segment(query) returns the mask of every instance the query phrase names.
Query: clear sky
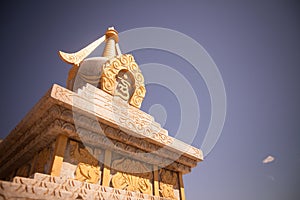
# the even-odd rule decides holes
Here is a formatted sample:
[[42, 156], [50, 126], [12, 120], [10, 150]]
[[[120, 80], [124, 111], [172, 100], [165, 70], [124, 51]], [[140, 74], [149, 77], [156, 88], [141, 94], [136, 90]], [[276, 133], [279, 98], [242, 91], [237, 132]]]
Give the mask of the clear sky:
[[[74, 52], [101, 36], [109, 26], [113, 26], [120, 32], [139, 27], [162, 27], [175, 30], [188, 35], [204, 47], [217, 65], [224, 82], [227, 98], [227, 116], [221, 136], [214, 148], [192, 172], [184, 177], [187, 199], [222, 200], [280, 200], [284, 199], [295, 200], [300, 199], [300, 128], [299, 124], [300, 114], [300, 81], [299, 76], [300, 68], [300, 4], [296, 1], [220, 1], [79, 1], [75, 0], [63, 1], [27, 1], [7, 1], [1, 4], [0, 20], [1, 26], [1, 68], [2, 74], [0, 81], [2, 94], [0, 108], [1, 112], [0, 129], [1, 139], [6, 136], [54, 83], [64, 86], [70, 66], [60, 60], [57, 54], [58, 50]], [[178, 71], [190, 82], [198, 98], [201, 116], [197, 133], [192, 145], [200, 148], [209, 123], [211, 113], [209, 94], [202, 77], [196, 73], [192, 66], [183, 59], [171, 53], [159, 50], [146, 49], [131, 52], [139, 64], [156, 63], [167, 65]], [[164, 107], [167, 115], [164, 126], [172, 136], [176, 135], [181, 112], [175, 95], [166, 88], [150, 83], [147, 87], [147, 95], [142, 109], [147, 112], [151, 112], [150, 105], [159, 104]], [[276, 159], [272, 162], [265, 164], [261, 162], [270, 155]], [[164, 117], [156, 116], [158, 121], [164, 121]], [[122, 41], [119, 42], [122, 50]], [[155, 106], [152, 111], [155, 115]]]

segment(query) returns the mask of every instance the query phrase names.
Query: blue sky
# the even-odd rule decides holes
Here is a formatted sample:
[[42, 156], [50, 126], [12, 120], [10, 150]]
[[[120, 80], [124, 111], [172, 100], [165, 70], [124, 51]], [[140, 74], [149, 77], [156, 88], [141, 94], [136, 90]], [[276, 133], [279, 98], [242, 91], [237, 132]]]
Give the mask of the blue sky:
[[[299, 64], [300, 50], [300, 23], [299, 18], [300, 4], [296, 1], [147, 1], [34, 1], [29, 0], [21, 2], [11, 1], [1, 4], [1, 46], [2, 76], [0, 80], [2, 87], [0, 132], [3, 139], [55, 82], [64, 86], [70, 66], [60, 60], [57, 54], [58, 50], [74, 52], [101, 36], [109, 26], [113, 26], [120, 32], [135, 28], [152, 26], [172, 29], [183, 33], [194, 39], [205, 48], [218, 67], [224, 82], [227, 98], [227, 116], [221, 136], [213, 150], [209, 153], [205, 160], [184, 177], [187, 199], [224, 200], [263, 200], [300, 199], [299, 187], [300, 183], [300, 136], [299, 132], [300, 94]], [[199, 130], [192, 144], [200, 149], [210, 118], [210, 103], [209, 94], [202, 77], [196, 73], [192, 66], [183, 59], [169, 52], [149, 49], [132, 52], [139, 64], [156, 62], [170, 66], [181, 73], [191, 84], [198, 98], [201, 115]], [[166, 88], [155, 85], [148, 85], [146, 98], [142, 109], [148, 112], [152, 104], [162, 104], [167, 112], [165, 127], [173, 135], [177, 131], [180, 118], [179, 104], [174, 95]], [[266, 164], [261, 163], [269, 154], [276, 158], [273, 162]], [[119, 42], [122, 50], [122, 41]]]

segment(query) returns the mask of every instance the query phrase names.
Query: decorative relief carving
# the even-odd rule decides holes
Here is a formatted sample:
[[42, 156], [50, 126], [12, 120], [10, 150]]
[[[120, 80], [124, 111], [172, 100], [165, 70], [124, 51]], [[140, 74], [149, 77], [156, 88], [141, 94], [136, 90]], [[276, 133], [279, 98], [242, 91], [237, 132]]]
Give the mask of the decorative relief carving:
[[[129, 95], [129, 90], [126, 90], [126, 88], [133, 87], [133, 93], [129, 100], [129, 104], [135, 107], [140, 108], [142, 102], [146, 94], [146, 90], [144, 84], [144, 78], [137, 64], [134, 60], [133, 56], [128, 54], [124, 54], [114, 58], [108, 61], [104, 64], [103, 68], [103, 72], [100, 79], [100, 85], [101, 89], [110, 94], [115, 95], [116, 88], [118, 88], [117, 81], [117, 77], [120, 71], [124, 70], [128, 72], [132, 75], [134, 79], [134, 83], [130, 84], [130, 82], [126, 80], [121, 84], [123, 92], [123, 98], [125, 93]], [[123, 80], [125, 80], [124, 78], [123, 76]]]
[[84, 163], [79, 163], [75, 172], [75, 180], [78, 180], [84, 182], [92, 183], [94, 184], [99, 182], [100, 178], [100, 166], [94, 166]]
[[60, 51], [59, 50], [59, 55], [63, 61], [64, 61], [70, 64], [74, 64], [75, 66], [79, 66], [79, 65], [84, 59], [85, 58], [103, 42], [105, 41], [106, 37], [105, 35], [95, 41], [91, 43], [82, 49], [77, 52], [73, 53], [67, 53]]
[[[93, 151], [90, 147], [86, 146], [82, 146], [84, 145], [75, 141], [70, 140], [70, 157], [71, 161], [76, 162], [80, 162], [88, 164], [95, 166], [97, 166], [99, 162], [98, 161], [99, 158], [97, 157], [97, 158], [93, 155]], [[97, 150], [97, 156], [99, 156], [101, 154], [101, 150]]]
[[[159, 125], [154, 122], [152, 117], [148, 115], [137, 109], [134, 109], [127, 106], [117, 101], [112, 102], [108, 102], [108, 96], [103, 94], [96, 90], [97, 95], [92, 96], [89, 100], [101, 101], [105, 101], [108, 105], [106, 106], [98, 103], [94, 104], [100, 107], [111, 112], [115, 113], [111, 119], [115, 124], [123, 126], [131, 130], [133, 129], [137, 134], [141, 134], [165, 145], [172, 145], [176, 143], [174, 138], [167, 135], [163, 131]], [[203, 159], [202, 152], [198, 149], [192, 147], [192, 146], [181, 143], [185, 146], [178, 150], [183, 151], [187, 154], [194, 156], [199, 159]], [[92, 90], [93, 86], [86, 86], [87, 90]], [[82, 98], [87, 98], [86, 96]], [[99, 122], [95, 122], [96, 124]]]
[[73, 98], [71, 97], [75, 94], [73, 92], [62, 87], [57, 87], [59, 86], [55, 85], [56, 86], [54, 91], [53, 90], [51, 96], [53, 95], [55, 97], [65, 102], [66, 103], [72, 104]]
[[98, 183], [100, 179], [100, 173], [101, 175], [99, 162], [98, 160], [100, 156], [101, 152], [101, 150], [97, 148], [93, 150], [93, 149], [87, 146], [84, 146], [83, 144], [76, 141], [70, 140], [68, 150], [69, 148], [69, 157], [66, 158], [73, 164], [77, 164], [77, 167], [75, 171], [75, 180], [78, 180], [83, 182], [94, 183]]
[[[104, 133], [105, 131], [106, 137], [98, 133], [89, 131], [83, 128], [78, 128], [77, 131], [82, 139], [83, 137], [85, 142], [95, 146], [100, 145], [104, 148], [111, 148], [113, 143], [115, 152], [117, 152], [123, 155], [129, 155], [137, 158], [145, 162], [154, 164], [159, 165], [168, 165], [168, 169], [169, 168], [173, 170], [176, 169], [184, 173], [188, 173], [190, 171], [190, 167], [184, 165], [176, 162], [160, 155], [152, 154], [153, 153], [142, 154], [150, 151], [156, 151], [158, 147], [154, 148], [153, 144], [149, 145], [149, 149], [145, 149], [147, 151], [143, 151], [144, 148], [140, 148], [139, 142], [136, 142], [138, 138], [136, 138], [114, 128], [109, 126], [105, 126], [108, 128], [104, 128]], [[121, 142], [119, 142], [120, 138], [122, 138]], [[126, 136], [123, 139], [122, 136]], [[155, 152], [159, 153], [160, 151]], [[148, 143], [144, 143], [145, 145]]]
[[73, 111], [69, 109], [64, 109], [62, 110], [60, 115], [62, 119], [73, 119]]
[[132, 95], [134, 85], [134, 80], [132, 76], [129, 72], [125, 70], [121, 70], [117, 75], [116, 77], [117, 81], [115, 90], [114, 91], [114, 95], [119, 97], [128, 102], [128, 101]]
[[178, 183], [178, 177], [176, 172], [174, 172], [164, 169], [160, 169], [160, 177], [161, 179], [159, 184], [160, 188], [160, 192], [162, 196], [162, 197], [174, 199], [174, 200], [178, 198], [175, 197], [174, 191], [174, 187], [176, 187]]
[[119, 199], [134, 200], [148, 199], [155, 200], [166, 200], [166, 198], [160, 197], [153, 197], [155, 196], [140, 193], [136, 193], [129, 191], [125, 192], [121, 190], [116, 188], [104, 187], [98, 184], [93, 184], [65, 178], [60, 177], [56, 177], [38, 173], [34, 175], [34, 179], [19, 177], [14, 178], [13, 182], [0, 181], [0, 198], [7, 199], [59, 199], [63, 200], [70, 199], [90, 199], [113, 200], [121, 200]]
[[119, 172], [118, 172], [113, 176], [112, 181], [112, 183], [114, 188], [122, 189], [130, 191], [140, 192], [146, 194], [152, 194], [152, 186], [150, 181], [144, 178], [128, 174]]
[[[21, 136], [16, 137], [13, 141], [18, 141], [14, 149], [3, 148], [3, 152], [5, 152], [5, 156], [1, 151], [1, 168], [0, 173], [5, 174], [9, 172], [9, 168], [16, 162], [16, 160], [20, 158], [33, 148], [37, 149], [44, 143], [50, 142], [57, 132], [57, 130], [64, 131], [64, 130], [59, 129], [63, 126], [66, 131], [65, 132], [69, 136], [76, 139], [76, 132], [72, 132], [75, 130], [71, 116], [67, 116], [73, 112], [65, 113], [64, 115], [59, 114], [72, 104], [69, 105], [68, 102], [64, 102], [65, 95], [70, 96], [66, 99], [72, 99], [72, 96], [78, 95], [57, 85], [53, 85], [53, 89], [51, 94], [52, 100], [50, 101], [48, 96], [35, 108], [36, 110], [41, 109], [52, 108], [47, 111], [43, 112], [41, 120], [35, 118], [39, 118], [35, 116], [32, 120], [26, 119], [26, 122], [21, 124], [22, 130], [20, 130]], [[203, 158], [201, 151], [195, 148], [191, 148], [191, 146], [186, 145], [178, 149], [178, 152], [183, 152], [194, 160], [196, 161]], [[152, 126], [150, 136], [146, 137], [153, 140], [149, 140], [150, 143], [154, 143], [169, 144], [172, 139], [171, 137], [166, 137], [162, 134], [156, 135], [155, 130]], [[137, 111], [137, 113], [144, 113], [143, 112], [130, 106], [131, 107], [128, 112], [129, 116], [135, 112], [132, 111]], [[54, 99], [54, 91], [58, 91], [56, 95], [60, 94], [62, 97]], [[141, 117], [147, 121], [146, 119], [152, 120], [146, 115], [144, 116], [140, 114]], [[101, 107], [108, 112], [113, 112], [104, 106], [103, 106]], [[52, 117], [55, 116], [60, 119], [55, 120], [55, 124], [50, 124], [56, 118]], [[111, 121], [115, 125], [119, 125], [121, 122]], [[99, 95], [102, 95], [102, 93], [107, 94], [106, 96], [111, 96], [106, 93], [100, 90]], [[67, 121], [69, 122], [68, 126], [63, 124], [67, 123], [62, 121]], [[46, 142], [45, 138], [46, 135], [46, 133], [49, 137]], [[93, 127], [84, 126], [89, 130]], [[95, 134], [91, 135], [99, 134], [99, 132], [95, 130]], [[62, 106], [53, 106], [58, 103]], [[49, 131], [53, 128], [57, 129], [54, 131]], [[102, 99], [96, 95], [96, 97], [104, 101], [106, 101]], [[81, 98], [85, 100], [90, 100], [83, 97]], [[147, 135], [147, 131], [146, 133], [142, 133], [143, 135]], [[8, 157], [13, 157], [13, 159], [8, 159]], [[93, 124], [97, 125], [98, 121]], [[47, 106], [43, 105], [47, 102]], [[29, 141], [29, 137], [33, 139]], [[29, 157], [33, 157], [32, 153]], [[59, 120], [64, 117], [64, 120]], [[143, 148], [143, 150], [149, 151], [148, 150]], [[16, 152], [17, 149], [21, 151]], [[61, 93], [58, 92], [59, 89]], [[34, 123], [33, 120], [36, 120]], [[66, 118], [70, 117], [70, 119]], [[102, 111], [101, 109], [98, 110]], [[25, 127], [26, 129], [22, 128]], [[155, 140], [152, 142], [150, 141]]]
[[[182, 164], [181, 158], [178, 160], [180, 163], [173, 161], [171, 156], [166, 156], [170, 154], [175, 152], [170, 152], [166, 154], [165, 150], [161, 151], [159, 146], [146, 142], [140, 139], [130, 135], [110, 126], [107, 126], [101, 123], [100, 124], [104, 130], [105, 135], [101, 135], [104, 133], [94, 132], [82, 127], [82, 125], [78, 121], [76, 133], [68, 133], [75, 136], [73, 138], [80, 140], [80, 139], [84, 139], [84, 142], [88, 144], [97, 146], [101, 145], [103, 149], [104, 148], [111, 148], [113, 143], [115, 151], [123, 155], [130, 155], [139, 159], [145, 162], [155, 164], [160, 166], [163, 165], [168, 165], [168, 169], [174, 170], [175, 169], [184, 173], [190, 172], [190, 165]], [[62, 128], [65, 121], [61, 120], [55, 120], [55, 128]], [[73, 159], [72, 162], [77, 164], [80, 160]], [[142, 152], [154, 152], [155, 154], [150, 153], [146, 154], [142, 154]], [[94, 149], [94, 158], [99, 158], [95, 153]], [[147, 154], [147, 157], [143, 156]], [[164, 157], [161, 156], [163, 153]], [[80, 136], [79, 138], [78, 133]]]
[[136, 88], [134, 95], [131, 97], [130, 104], [138, 108], [140, 108], [140, 107], [145, 96], [146, 92], [145, 86], [139, 86], [141, 87]]
[[160, 133], [156, 133], [152, 135], [152, 138], [154, 138], [159, 141], [163, 143], [164, 144], [169, 145], [173, 143], [174, 139], [175, 138], [172, 138], [166, 135], [159, 132]]
[[111, 168], [118, 171], [112, 178], [112, 186], [115, 188], [122, 189], [130, 191], [134, 191], [146, 194], [152, 194], [152, 183], [151, 185], [152, 174], [148, 168], [143, 164], [140, 162], [124, 158], [117, 160], [115, 160], [112, 164]]

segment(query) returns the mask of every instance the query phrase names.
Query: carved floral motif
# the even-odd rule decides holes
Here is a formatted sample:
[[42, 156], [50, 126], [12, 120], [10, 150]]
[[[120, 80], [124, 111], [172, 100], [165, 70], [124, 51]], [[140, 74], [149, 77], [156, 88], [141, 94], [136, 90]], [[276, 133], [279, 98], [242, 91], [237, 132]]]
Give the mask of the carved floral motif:
[[83, 182], [94, 183], [94, 184], [99, 182], [100, 178], [100, 166], [94, 166], [84, 163], [79, 163], [76, 169], [75, 174], [75, 180], [78, 180]]
[[165, 169], [161, 169], [160, 172], [160, 174], [161, 180], [159, 184], [160, 186], [160, 192], [162, 196], [162, 197], [174, 199], [178, 199], [175, 196], [174, 192], [174, 188], [178, 183], [178, 177], [176, 172], [173, 172]]
[[[114, 188], [122, 189], [130, 191], [134, 191], [146, 194], [152, 194], [152, 185], [150, 181], [152, 179], [152, 175], [149, 171], [149, 170], [145, 165], [140, 162], [124, 158], [121, 159], [117, 160], [115, 160], [112, 164], [112, 168], [115, 169], [125, 171], [125, 172], [118, 171], [112, 178], [112, 184]], [[133, 174], [133, 172], [137, 173], [139, 174]]]

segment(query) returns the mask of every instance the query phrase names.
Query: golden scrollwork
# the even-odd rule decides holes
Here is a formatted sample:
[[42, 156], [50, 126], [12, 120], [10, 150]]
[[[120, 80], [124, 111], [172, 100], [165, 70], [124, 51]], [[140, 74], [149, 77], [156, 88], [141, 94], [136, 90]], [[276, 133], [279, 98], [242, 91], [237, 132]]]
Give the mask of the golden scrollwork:
[[108, 61], [103, 66], [103, 72], [100, 79], [100, 85], [101, 89], [110, 94], [114, 96], [117, 82], [117, 76], [120, 71], [123, 70], [127, 71], [131, 73], [134, 79], [134, 84], [130, 87], [134, 87], [132, 96], [129, 100], [129, 104], [135, 107], [140, 108], [142, 102], [145, 96], [146, 92], [145, 86], [144, 83], [144, 78], [136, 62], [135, 61], [133, 56], [128, 54], [124, 54], [122, 55], [114, 58]]
[[162, 197], [174, 199], [174, 200], [178, 198], [176, 198], [174, 192], [174, 188], [178, 183], [178, 177], [176, 172], [173, 172], [169, 170], [163, 169], [162, 170], [161, 168], [160, 173], [161, 180], [159, 184], [160, 186], [160, 192], [162, 196]]
[[100, 166], [95, 166], [84, 163], [79, 163], [76, 169], [75, 174], [75, 180], [78, 180], [84, 182], [92, 183], [94, 184], [99, 182], [100, 178]]
[[[114, 188], [123, 189], [125, 190], [138, 192], [146, 194], [152, 194], [152, 185], [151, 181], [152, 177], [152, 174], [146, 166], [140, 162], [128, 159], [122, 158], [123, 159], [115, 160], [112, 164], [112, 168], [118, 170], [118, 171], [112, 178], [112, 184]], [[127, 173], [119, 171], [119, 170], [123, 170], [127, 172], [129, 173]], [[133, 172], [137, 172], [135, 174], [131, 173]]]

